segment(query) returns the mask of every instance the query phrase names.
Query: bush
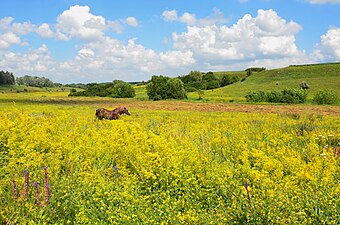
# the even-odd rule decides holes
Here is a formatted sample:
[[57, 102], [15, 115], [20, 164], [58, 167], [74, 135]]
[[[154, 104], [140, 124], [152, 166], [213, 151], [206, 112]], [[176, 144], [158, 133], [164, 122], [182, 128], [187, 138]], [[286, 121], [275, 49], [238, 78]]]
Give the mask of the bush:
[[331, 105], [332, 104], [336, 104], [338, 101], [339, 100], [337, 96], [333, 91], [327, 90], [322, 90], [318, 92], [317, 92], [314, 97], [312, 102], [320, 105], [325, 104]]
[[269, 93], [267, 93], [267, 100], [268, 102], [277, 103], [281, 102], [282, 97], [282, 93], [278, 91], [273, 91]]
[[307, 92], [304, 90], [288, 89], [284, 89], [282, 92], [282, 97], [281, 102], [284, 103], [290, 103], [288, 104], [295, 103], [304, 103], [306, 100], [307, 96]]
[[248, 102], [263, 102], [267, 101], [266, 93], [265, 92], [260, 90], [261, 91], [253, 91], [248, 93], [245, 97]]
[[155, 100], [168, 99], [183, 99], [187, 98], [186, 93], [183, 82], [178, 78], [171, 78], [163, 76], [152, 76], [151, 80], [150, 81], [146, 86], [147, 93], [149, 97], [149, 99]]
[[295, 103], [304, 103], [306, 100], [307, 96], [307, 92], [303, 90], [287, 89], [285, 89], [280, 92], [276, 91], [268, 92], [267, 93], [263, 91], [253, 91], [248, 93], [245, 97], [248, 102], [265, 102], [282, 103], [286, 103], [290, 104]]

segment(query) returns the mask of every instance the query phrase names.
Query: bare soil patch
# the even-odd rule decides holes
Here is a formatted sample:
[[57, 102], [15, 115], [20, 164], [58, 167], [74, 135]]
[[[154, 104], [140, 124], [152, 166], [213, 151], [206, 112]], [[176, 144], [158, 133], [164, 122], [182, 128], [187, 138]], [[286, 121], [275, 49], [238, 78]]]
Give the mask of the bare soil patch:
[[218, 112], [233, 112], [256, 113], [261, 113], [284, 114], [316, 114], [325, 115], [340, 116], [340, 106], [329, 106], [307, 105], [268, 105], [246, 104], [233, 104], [211, 103], [203, 103], [162, 101], [141, 101], [139, 102], [128, 102], [124, 103], [126, 107], [139, 109], [154, 110], [184, 111], [195, 111]]

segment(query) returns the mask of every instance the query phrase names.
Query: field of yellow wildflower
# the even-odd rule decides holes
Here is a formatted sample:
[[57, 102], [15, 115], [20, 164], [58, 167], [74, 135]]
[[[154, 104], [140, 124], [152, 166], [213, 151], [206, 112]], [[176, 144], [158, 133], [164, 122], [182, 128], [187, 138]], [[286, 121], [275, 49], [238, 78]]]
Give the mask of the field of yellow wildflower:
[[97, 104], [63, 104], [59, 101], [38, 103], [17, 100], [0, 104], [0, 224], [340, 224], [340, 210], [340, 116], [309, 113], [265, 113], [180, 110], [145, 109], [129, 102], [131, 116], [124, 115], [117, 121], [94, 121], [94, 114]]

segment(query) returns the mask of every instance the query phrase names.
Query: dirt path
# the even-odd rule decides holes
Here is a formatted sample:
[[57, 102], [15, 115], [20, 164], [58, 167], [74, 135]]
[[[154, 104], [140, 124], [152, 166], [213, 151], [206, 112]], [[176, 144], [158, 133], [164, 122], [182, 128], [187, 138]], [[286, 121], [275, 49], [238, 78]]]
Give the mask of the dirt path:
[[244, 104], [233, 104], [211, 103], [201, 103], [183, 102], [161, 101], [141, 101], [139, 102], [128, 102], [124, 104], [128, 107], [132, 108], [154, 110], [171, 110], [188, 111], [196, 111], [219, 112], [234, 112], [257, 113], [264, 113], [287, 114], [314, 114], [327, 115], [340, 116], [340, 106], [328, 106], [306, 105], [266, 105]]
[[114, 108], [118, 106], [125, 106], [131, 109], [159, 110], [180, 111], [195, 111], [218, 112], [233, 112], [256, 113], [292, 114], [308, 114], [325, 115], [340, 116], [340, 106], [335, 106], [303, 105], [304, 104], [296, 105], [268, 105], [252, 104], [244, 103], [246, 104], [234, 103], [215, 103], [211, 102], [205, 103], [198, 102], [164, 101], [147, 101], [132, 99], [128, 99], [96, 98], [90, 98], [86, 97], [82, 98], [77, 97], [71, 98], [60, 97], [55, 98], [36, 98], [24, 99], [10, 98], [0, 99], [0, 103], [11, 104], [15, 101], [19, 103], [46, 104], [75, 105], [91, 105], [97, 107], [101, 107]]

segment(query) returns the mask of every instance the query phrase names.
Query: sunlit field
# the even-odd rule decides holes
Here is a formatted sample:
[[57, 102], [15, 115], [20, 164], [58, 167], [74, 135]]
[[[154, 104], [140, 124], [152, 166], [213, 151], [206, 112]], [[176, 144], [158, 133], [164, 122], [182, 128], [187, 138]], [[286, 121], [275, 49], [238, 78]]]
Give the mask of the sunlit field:
[[[218, 110], [228, 106], [204, 105], [189, 103], [170, 101], [151, 102], [147, 101], [101, 98], [69, 98], [60, 93], [37, 93], [35, 97], [21, 92], [17, 95], [0, 95], [0, 224], [340, 224], [340, 120], [338, 107], [324, 107], [299, 110], [291, 106], [291, 110], [279, 110], [273, 112]], [[127, 105], [132, 116], [123, 115], [119, 120], [97, 122], [94, 116], [95, 108]], [[323, 113], [329, 109], [333, 113]]]

